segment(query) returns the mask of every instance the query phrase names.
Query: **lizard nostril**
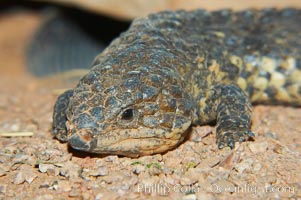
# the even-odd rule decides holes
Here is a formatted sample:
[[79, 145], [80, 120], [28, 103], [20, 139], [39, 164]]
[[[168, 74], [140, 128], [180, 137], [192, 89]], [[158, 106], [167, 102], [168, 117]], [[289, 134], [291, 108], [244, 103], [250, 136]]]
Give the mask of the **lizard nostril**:
[[82, 138], [78, 135], [73, 135], [69, 140], [68, 142], [71, 147], [75, 149], [82, 150], [86, 150], [90, 148], [89, 144], [86, 141], [82, 140]]

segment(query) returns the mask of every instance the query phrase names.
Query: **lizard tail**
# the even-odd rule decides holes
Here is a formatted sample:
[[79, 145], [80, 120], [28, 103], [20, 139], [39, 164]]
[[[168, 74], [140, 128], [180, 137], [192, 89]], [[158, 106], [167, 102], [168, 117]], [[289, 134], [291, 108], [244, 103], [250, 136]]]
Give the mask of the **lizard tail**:
[[109, 44], [111, 40], [128, 27], [128, 23], [115, 20], [101, 16], [90, 14], [82, 11], [70, 9], [62, 9], [58, 10], [53, 8], [47, 8], [42, 14], [44, 19], [34, 35], [31, 41], [28, 45], [26, 55], [27, 67], [29, 72], [34, 75], [40, 77], [56, 74], [67, 71], [77, 69], [89, 69], [95, 56], [99, 54]]

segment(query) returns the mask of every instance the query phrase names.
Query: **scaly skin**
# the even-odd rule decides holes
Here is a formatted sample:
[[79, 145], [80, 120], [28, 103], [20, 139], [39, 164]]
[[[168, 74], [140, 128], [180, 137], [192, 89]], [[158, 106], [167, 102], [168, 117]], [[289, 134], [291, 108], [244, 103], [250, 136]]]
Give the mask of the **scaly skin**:
[[177, 146], [184, 138], [190, 125], [205, 124], [215, 120], [217, 124], [217, 144], [219, 148], [227, 146], [233, 148], [235, 143], [247, 140], [254, 135], [250, 129], [251, 123], [251, 102], [258, 103], [301, 105], [301, 46], [300, 31], [301, 11], [292, 9], [280, 10], [269, 9], [260, 11], [250, 10], [235, 13], [229, 10], [224, 10], [211, 13], [203, 10], [168, 12], [157, 13], [144, 18], [134, 20], [130, 28], [118, 38], [95, 59], [92, 70], [82, 79], [74, 89], [66, 92], [59, 97], [54, 110], [54, 136], [62, 141], [67, 141], [71, 147], [83, 151], [104, 154], [114, 154], [130, 156], [139, 156], [164, 152]]

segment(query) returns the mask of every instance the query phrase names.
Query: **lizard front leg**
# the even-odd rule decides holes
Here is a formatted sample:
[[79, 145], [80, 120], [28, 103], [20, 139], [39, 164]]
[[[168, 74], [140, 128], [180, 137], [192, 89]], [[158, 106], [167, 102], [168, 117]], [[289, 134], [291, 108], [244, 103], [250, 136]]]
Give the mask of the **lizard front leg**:
[[234, 148], [235, 142], [242, 142], [247, 140], [254, 136], [254, 133], [250, 129], [251, 123], [251, 119], [252, 107], [249, 98], [240, 87], [234, 84], [227, 85], [219, 85], [212, 88], [207, 92], [204, 107], [203, 109], [201, 108], [201, 120], [209, 121], [210, 119], [202, 116], [208, 116], [212, 119], [215, 118], [217, 123], [216, 130], [216, 142], [219, 148], [227, 147]]
[[60, 95], [57, 100], [54, 107], [53, 118], [53, 129], [52, 134], [58, 139], [63, 142], [65, 142], [68, 140], [67, 135], [67, 129], [66, 125], [67, 119], [67, 115], [66, 113], [69, 102], [70, 97], [73, 96], [73, 90], [67, 90], [67, 91]]

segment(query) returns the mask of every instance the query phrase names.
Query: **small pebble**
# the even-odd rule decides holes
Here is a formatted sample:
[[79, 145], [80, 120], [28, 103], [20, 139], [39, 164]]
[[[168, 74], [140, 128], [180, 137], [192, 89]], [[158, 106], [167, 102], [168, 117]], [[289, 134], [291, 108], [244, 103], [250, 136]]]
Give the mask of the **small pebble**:
[[252, 158], [248, 158], [239, 163], [235, 166], [234, 167], [239, 173], [243, 173], [245, 170], [253, 168], [252, 167], [252, 163], [253, 165], [254, 161]]
[[25, 181], [29, 183], [31, 183], [37, 176], [37, 175], [34, 171], [32, 167], [24, 164], [23, 165], [22, 164], [18, 173], [17, 173], [14, 179], [14, 184], [21, 184], [25, 182]]
[[180, 180], [180, 184], [183, 185], [191, 185], [197, 182], [198, 180], [198, 173], [194, 170], [196, 169], [191, 169], [183, 175]]
[[68, 197], [77, 197], [81, 194], [78, 192], [78, 189], [74, 187], [72, 187], [72, 188], [68, 195], [70, 196]]
[[47, 171], [47, 174], [52, 176], [56, 176], [58, 175], [60, 171], [59, 168], [58, 168], [51, 164], [45, 164], [41, 163], [40, 165], [39, 163], [39, 171], [43, 173], [46, 173]]
[[249, 146], [250, 150], [254, 153], [256, 154], [259, 153], [263, 153], [267, 151], [269, 145], [268, 142], [255, 143], [254, 141], [254, 143], [250, 143]]
[[79, 177], [79, 173], [81, 169], [82, 168], [78, 165], [70, 161], [69, 161], [64, 164], [64, 165], [60, 170], [60, 174], [63, 176], [73, 179]]
[[7, 186], [7, 185], [1, 183], [0, 186], [0, 194], [6, 194]]
[[7, 172], [2, 168], [4, 167], [0, 167], [0, 177], [3, 176], [5, 176]]
[[181, 199], [186, 200], [196, 200], [197, 198], [196, 194], [189, 194], [187, 195], [186, 195]]

